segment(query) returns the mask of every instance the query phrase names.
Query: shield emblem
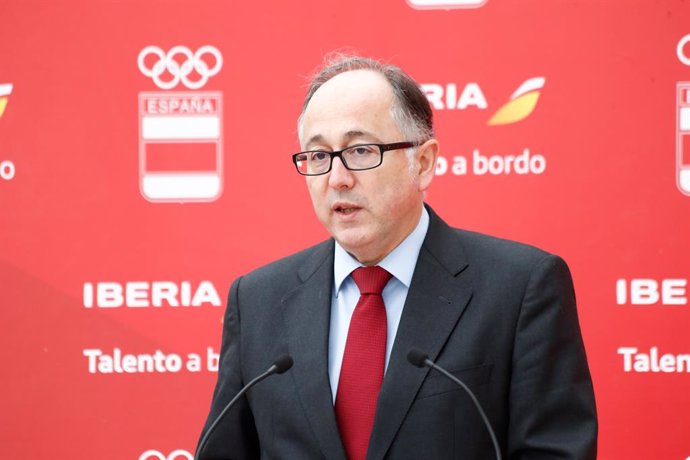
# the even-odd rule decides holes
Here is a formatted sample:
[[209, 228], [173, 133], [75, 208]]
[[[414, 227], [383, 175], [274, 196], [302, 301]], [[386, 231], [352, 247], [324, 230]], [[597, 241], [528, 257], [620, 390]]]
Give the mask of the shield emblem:
[[217, 200], [222, 193], [223, 183], [222, 112], [222, 94], [218, 92], [143, 92], [139, 93], [139, 181], [141, 194], [150, 202], [207, 202]]

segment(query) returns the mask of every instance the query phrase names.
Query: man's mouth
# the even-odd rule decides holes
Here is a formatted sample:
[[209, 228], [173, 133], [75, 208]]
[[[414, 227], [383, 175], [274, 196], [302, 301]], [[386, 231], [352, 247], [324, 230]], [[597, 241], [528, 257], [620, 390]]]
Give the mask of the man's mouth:
[[338, 214], [344, 215], [348, 215], [353, 213], [362, 208], [360, 208], [360, 207], [348, 204], [338, 204], [333, 207], [334, 212]]

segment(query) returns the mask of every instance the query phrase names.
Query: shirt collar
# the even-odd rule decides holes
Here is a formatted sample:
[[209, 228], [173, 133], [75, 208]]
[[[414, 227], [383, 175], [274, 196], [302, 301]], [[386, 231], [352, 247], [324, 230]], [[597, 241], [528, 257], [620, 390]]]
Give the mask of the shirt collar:
[[[427, 210], [423, 207], [419, 222], [413, 231], [392, 251], [382, 260], [377, 265], [385, 269], [408, 288], [409, 288], [420, 250], [427, 232], [429, 224], [429, 216]], [[353, 257], [336, 241], [334, 255], [334, 270], [335, 294], [337, 298], [343, 282], [355, 269], [364, 266]]]

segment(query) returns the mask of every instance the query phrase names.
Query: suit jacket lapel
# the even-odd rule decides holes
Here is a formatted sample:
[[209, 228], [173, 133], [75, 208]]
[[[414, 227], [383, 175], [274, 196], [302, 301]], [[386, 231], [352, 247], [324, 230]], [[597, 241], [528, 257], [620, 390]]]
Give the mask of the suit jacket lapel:
[[428, 354], [432, 360], [436, 358], [461, 316], [472, 295], [471, 284], [467, 275], [462, 273], [467, 266], [467, 261], [456, 235], [429, 207], [430, 226], [419, 256], [398, 329], [383, 384], [379, 395], [375, 420], [367, 459], [382, 459], [388, 450], [418, 391], [428, 371], [416, 368], [407, 361], [407, 354], [410, 348], [416, 347]]
[[328, 370], [328, 344], [333, 276], [333, 240], [329, 240], [317, 247], [312, 255], [297, 272], [302, 283], [287, 293], [282, 299], [284, 320], [286, 327], [289, 351], [294, 359], [294, 366], [290, 373], [294, 380], [300, 402], [325, 458], [346, 460], [345, 453], [338, 430], [333, 405]]

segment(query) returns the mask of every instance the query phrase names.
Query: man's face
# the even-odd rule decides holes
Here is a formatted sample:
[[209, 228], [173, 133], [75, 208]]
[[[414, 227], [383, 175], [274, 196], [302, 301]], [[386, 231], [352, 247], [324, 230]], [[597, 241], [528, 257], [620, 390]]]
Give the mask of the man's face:
[[[351, 254], [366, 265], [376, 264], [397, 246], [415, 227], [420, 217], [424, 190], [430, 181], [428, 170], [420, 181], [420, 171], [424, 169], [417, 155], [411, 166], [404, 150], [384, 152], [383, 162], [378, 168], [362, 171], [348, 171], [338, 157], [333, 160], [332, 171], [322, 176], [307, 176], [306, 180], [317, 216], [335, 239]], [[382, 75], [368, 70], [356, 70], [340, 74], [323, 84], [314, 94], [305, 111], [300, 132], [302, 150], [317, 150], [336, 151], [356, 144], [373, 143], [380, 144], [413, 140], [405, 139], [391, 117], [391, 109], [394, 99], [392, 88]]]

